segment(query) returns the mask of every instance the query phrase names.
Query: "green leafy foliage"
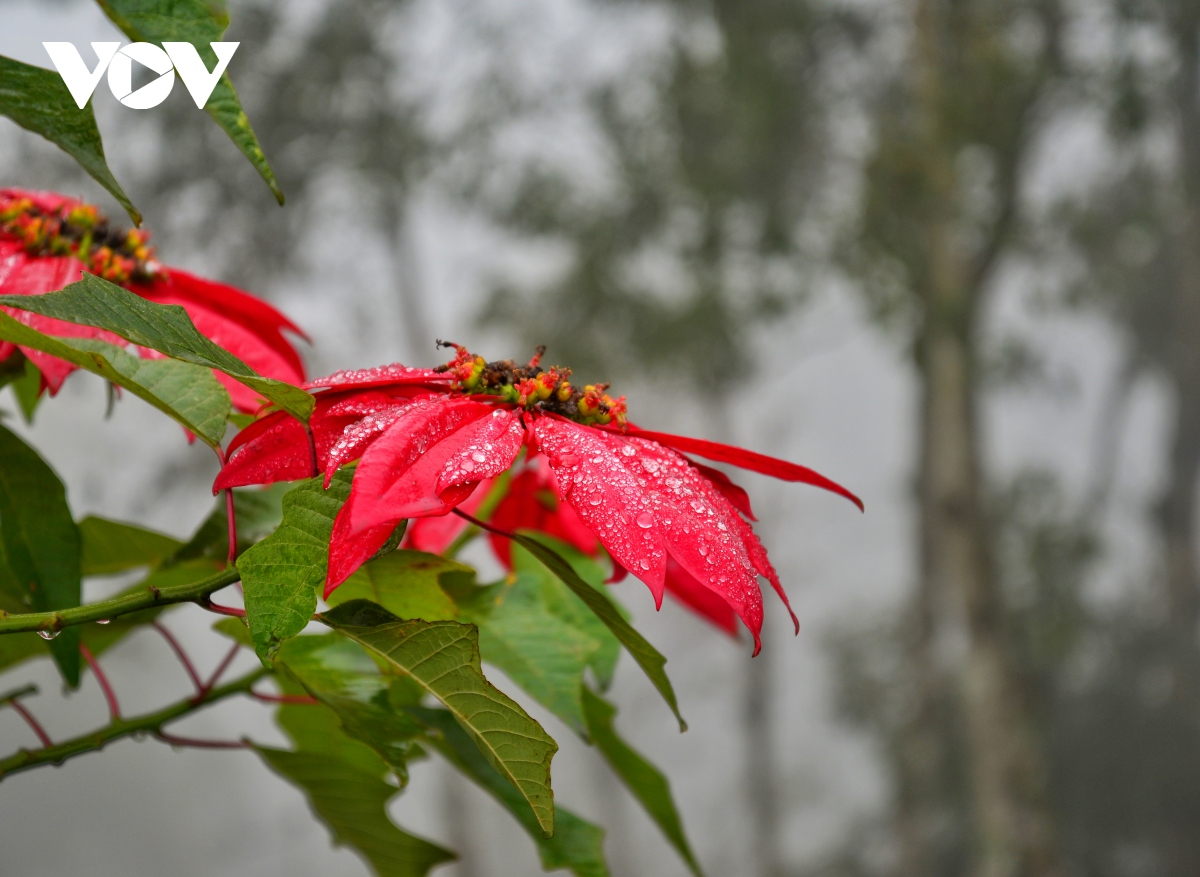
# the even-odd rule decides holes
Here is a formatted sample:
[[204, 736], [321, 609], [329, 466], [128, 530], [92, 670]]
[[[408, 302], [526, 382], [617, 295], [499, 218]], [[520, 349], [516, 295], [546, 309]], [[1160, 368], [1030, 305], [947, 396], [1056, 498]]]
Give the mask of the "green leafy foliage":
[[423, 692], [406, 677], [385, 677], [366, 651], [354, 642], [336, 633], [321, 636], [303, 636], [288, 641], [281, 647], [277, 664], [298, 680], [307, 692], [333, 711], [345, 732], [355, 739], [371, 747], [387, 764], [404, 785], [408, 782], [408, 761], [422, 753], [414, 742], [424, 735], [424, 728], [398, 707], [417, 704]]
[[[14, 589], [23, 602], [26, 594], [36, 612], [78, 606], [81, 599], [80, 536], [66, 500], [65, 488], [54, 472], [36, 452], [8, 429], [0, 426], [0, 546], [3, 550], [6, 573], [3, 577], [6, 589]], [[67, 685], [78, 687], [80, 668], [78, 629], [68, 628], [60, 633], [49, 646]]]
[[13, 393], [22, 415], [27, 423], [32, 423], [34, 414], [40, 402], [46, 396], [42, 392], [40, 371], [29, 358], [19, 357], [11, 358], [24, 361], [22, 373], [11, 382]]
[[[95, 275], [84, 274], [82, 279], [54, 292], [33, 296], [0, 296], [0, 303], [14, 308], [109, 331], [132, 343], [153, 349], [183, 362], [218, 370], [251, 388], [276, 405], [305, 422], [313, 410], [314, 398], [304, 390], [281, 381], [263, 377], [235, 356], [212, 342], [198, 331], [181, 306], [156, 304]], [[228, 412], [227, 408], [222, 416], [221, 434]]]
[[[172, 360], [152, 360], [142, 359], [110, 344], [88, 339], [62, 339], [44, 335], [0, 311], [0, 339], [45, 352], [74, 364], [128, 390], [171, 417], [212, 447], [218, 447], [225, 430], [225, 419], [231, 407], [229, 395], [208, 369]], [[19, 296], [10, 298], [32, 298]]]
[[387, 816], [386, 805], [398, 790], [384, 780], [389, 766], [369, 747], [348, 737], [341, 729], [331, 711], [319, 706], [283, 705], [277, 713], [278, 722], [294, 742], [294, 752], [255, 746], [257, 752], [272, 769], [304, 790], [316, 815], [329, 827], [336, 843], [348, 845], [361, 855], [380, 877], [422, 877], [435, 865], [455, 858], [449, 851], [397, 828]]
[[139, 526], [93, 516], [89, 516], [78, 523], [81, 540], [81, 572], [83, 576], [113, 574], [140, 567], [155, 567], [175, 554], [182, 545], [177, 539]]
[[242, 579], [248, 623], [257, 654], [265, 662], [271, 661], [281, 642], [301, 632], [310, 620], [317, 607], [317, 590], [325, 580], [333, 521], [349, 494], [352, 472], [343, 470], [336, 475], [327, 491], [320, 477], [301, 482], [286, 493], [282, 501], [282, 521], [277, 530], [241, 556], [236, 563]]
[[356, 600], [331, 609], [321, 619], [389, 663], [394, 670], [407, 675], [451, 710], [458, 722], [468, 731], [489, 763], [520, 790], [547, 836], [554, 831], [553, 795], [550, 782], [550, 763], [558, 744], [517, 704], [489, 683], [482, 674], [477, 629], [452, 621], [427, 622], [419, 620], [403, 621], [370, 601]]
[[518, 791], [482, 755], [470, 737], [446, 710], [411, 707], [406, 711], [432, 730], [428, 744], [464, 774], [496, 798], [516, 819], [536, 843], [543, 868], [547, 871], [566, 869], [578, 877], [608, 877], [609, 872], [603, 850], [604, 831], [561, 807], [555, 806], [555, 830], [553, 836], [547, 838]]
[[474, 579], [474, 570], [458, 562], [423, 552], [408, 550], [398, 550], [366, 563], [330, 595], [329, 602], [332, 607], [356, 599], [367, 599], [380, 605], [399, 618], [431, 621], [456, 619], [460, 610], [443, 586], [443, 577], [450, 578], [448, 585], [470, 586]]
[[686, 730], [687, 726], [680, 713], [673, 688], [665, 672], [666, 658], [659, 652], [629, 624], [610, 600], [582, 578], [571, 565], [556, 551], [537, 539], [517, 533], [513, 538], [515, 543], [525, 549], [568, 587], [604, 624], [622, 644], [646, 674], [674, 713], [682, 730]]
[[[220, 40], [229, 25], [229, 17], [222, 2], [214, 0], [96, 0], [104, 12], [131, 40], [156, 43], [167, 41], [188, 42], [194, 45], [210, 71], [217, 60], [209, 44]], [[252, 164], [269, 187], [280, 205], [284, 204], [284, 197], [239, 100], [228, 73], [221, 76], [206, 105], [205, 109]]]
[[45, 138], [69, 154], [82, 168], [115, 197], [136, 224], [141, 225], [141, 216], [109, 169], [105, 158], [103, 145], [90, 102], [80, 110], [57, 72], [26, 64], [0, 56], [0, 113], [24, 128]]
[[695, 875], [702, 877], [702, 873], [688, 842], [665, 776], [617, 735], [614, 727], [615, 707], [583, 685], [582, 690], [583, 711], [586, 718], [588, 736], [617, 774], [642, 805]]
[[500, 668], [529, 694], [580, 734], [585, 733], [586, 726], [580, 694], [586, 668], [597, 664], [610, 676], [620, 645], [616, 638], [562, 582], [521, 548], [514, 545], [514, 564], [517, 571], [507, 581], [482, 589], [463, 605], [463, 619], [477, 624], [480, 632], [480, 644], [484, 660]]

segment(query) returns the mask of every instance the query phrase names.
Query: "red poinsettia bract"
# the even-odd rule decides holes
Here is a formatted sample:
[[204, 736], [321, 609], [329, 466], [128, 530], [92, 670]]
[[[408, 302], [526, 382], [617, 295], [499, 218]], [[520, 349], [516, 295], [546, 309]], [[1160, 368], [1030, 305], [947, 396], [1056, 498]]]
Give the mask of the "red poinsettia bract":
[[[303, 333], [277, 309], [235, 288], [158, 264], [148, 243], [149, 233], [141, 230], [118, 230], [94, 206], [57, 194], [3, 188], [0, 192], [0, 295], [36, 295], [54, 291], [80, 279], [84, 270], [112, 281], [153, 302], [183, 306], [200, 332], [241, 359], [262, 375], [294, 383], [305, 380], [301, 358], [282, 332], [286, 329], [304, 338]], [[6, 307], [4, 312], [41, 332], [62, 337], [89, 337], [123, 345], [124, 341], [105, 331]], [[40, 369], [45, 387], [54, 395], [76, 366], [39, 351], [21, 348], [22, 352]], [[252, 390], [220, 373], [216, 373], [241, 411], [254, 411], [262, 403]], [[0, 361], [13, 354], [15, 345], [0, 342]]]
[[[788, 598], [751, 524], [753, 518], [746, 493], [722, 473], [693, 462], [687, 454], [834, 491], [863, 506], [852, 493], [810, 469], [728, 445], [643, 430], [627, 421], [624, 398], [610, 398], [606, 385], [572, 386], [566, 368], [541, 369], [539, 352], [527, 366], [487, 361], [458, 346], [456, 359], [435, 370], [399, 366], [339, 373], [308, 385], [317, 395], [311, 442], [304, 426], [281, 411], [262, 416], [234, 438], [213, 489], [304, 478], [323, 471], [327, 484], [339, 467], [358, 460], [349, 498], [336, 519], [331, 540], [326, 596], [383, 546], [401, 520], [442, 516], [469, 499], [479, 484], [510, 469], [524, 449], [526, 461], [538, 460], [538, 469], [516, 493], [513, 524], [528, 524], [538, 513], [528, 507], [528, 491], [552, 485], [560, 503], [570, 507], [575, 519], [541, 517], [540, 527], [579, 545], [590, 532], [617, 564], [647, 584], [660, 607], [669, 579], [690, 605], [718, 619], [711, 597], [719, 599], [751, 629], [757, 654], [764, 610], [758, 576], [766, 578], [787, 606]], [[543, 459], [549, 475], [538, 476]]]
[[[535, 531], [554, 537], [571, 545], [585, 555], [596, 556], [602, 549], [599, 539], [583, 523], [569, 504], [559, 501], [556, 481], [552, 471], [539, 456], [522, 466], [512, 479], [489, 519], [491, 526], [506, 532]], [[729, 604], [694, 578], [672, 557], [668, 556], [665, 579], [665, 592], [730, 636], [737, 636], [738, 618]], [[402, 546], [437, 554], [446, 550], [469, 525], [469, 521], [455, 514], [410, 520]], [[512, 541], [496, 533], [487, 534], [494, 555], [507, 570], [512, 570]], [[458, 507], [473, 515], [494, 488], [492, 481], [482, 482], [471, 497]], [[623, 580], [629, 572], [617, 564], [610, 582]], [[728, 481], [723, 472], [696, 465], [700, 471]], [[748, 497], [744, 508], [749, 512]]]

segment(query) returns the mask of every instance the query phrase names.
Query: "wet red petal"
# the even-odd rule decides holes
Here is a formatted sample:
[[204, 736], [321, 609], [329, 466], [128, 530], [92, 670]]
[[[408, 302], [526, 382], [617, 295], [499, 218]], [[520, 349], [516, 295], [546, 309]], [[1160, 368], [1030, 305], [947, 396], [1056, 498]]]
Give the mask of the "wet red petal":
[[737, 615], [727, 602], [696, 579], [673, 558], [669, 558], [667, 567], [666, 586], [668, 593], [691, 610], [728, 634], [736, 637], [738, 629]]
[[[544, 462], [524, 469], [512, 479], [507, 493], [494, 512], [490, 522], [505, 531], [531, 530], [547, 534], [563, 541], [585, 554], [595, 555], [601, 545], [596, 536], [583, 522], [569, 504], [559, 501], [557, 484], [552, 471]], [[491, 533], [489, 539], [493, 551], [504, 566], [511, 570], [511, 540]]]
[[404, 518], [444, 514], [464, 499], [479, 481], [496, 476], [512, 465], [523, 443], [524, 431], [517, 414], [467, 399], [433, 396], [416, 400], [364, 453], [354, 479], [352, 491], [357, 498], [352, 523], [355, 531]]
[[627, 469], [623, 459], [610, 443], [608, 434], [553, 416], [538, 416], [533, 425], [539, 449], [545, 455], [557, 478], [559, 499], [569, 504], [615, 560], [629, 570], [650, 588], [657, 606], [661, 607], [665, 585], [666, 554], [663, 529], [654, 513], [655, 509], [634, 474]]
[[226, 488], [308, 478], [314, 475], [307, 433], [302, 424], [286, 412], [275, 412], [253, 422], [239, 432], [230, 443], [226, 462], [213, 485], [213, 493]]
[[785, 481], [804, 483], [831, 491], [854, 502], [861, 510], [865, 510], [863, 503], [857, 496], [842, 486], [809, 468], [740, 448], [706, 440], [680, 436], [645, 430], [629, 425], [627, 434], [652, 440], [670, 448], [766, 475]]
[[328, 376], [316, 379], [305, 385], [306, 389], [333, 388], [341, 389], [350, 388], [362, 389], [392, 385], [417, 384], [430, 384], [434, 388], [443, 388], [453, 380], [451, 375], [428, 369], [411, 368], [400, 364], [394, 364], [367, 369], [338, 371]]
[[799, 619], [791, 607], [789, 599], [783, 587], [778, 574], [768, 558], [766, 550], [750, 525], [743, 520], [736, 520], [737, 516], [732, 516], [739, 527], [743, 541], [748, 555], [757, 572], [768, 580], [774, 590], [786, 607], [793, 622], [795, 632], [799, 634], [800, 624]]
[[[404, 547], [431, 553], [439, 554], [446, 550], [463, 531], [470, 525], [467, 520], [456, 515], [448, 515], [411, 519], [405, 532]], [[494, 487], [494, 478], [481, 482], [469, 498], [457, 506], [469, 514], [474, 515]]]
[[[237, 434], [227, 447], [227, 462], [215, 484], [214, 489], [311, 477], [313, 473], [307, 433], [302, 424], [283, 412], [274, 412], [256, 420]], [[319, 394], [311, 421], [319, 470], [336, 471], [336, 466], [330, 467], [330, 461], [336, 455], [339, 466], [353, 459], [363, 448], [339, 447], [355, 426], [374, 413], [404, 407], [413, 391], [403, 390]]]
[[327, 599], [332, 592], [385, 544], [395, 528], [395, 522], [365, 529], [357, 532], [352, 531], [350, 523], [354, 498], [353, 491], [335, 519], [331, 537], [326, 581], [323, 595]]
[[719, 470], [690, 461], [695, 468], [740, 512], [751, 521], [758, 521], [753, 513], [748, 493], [742, 488], [731, 480], [728, 475]]
[[754, 635], [757, 653], [763, 617], [763, 602], [756, 569], [744, 543], [740, 527], [744, 525], [737, 511], [705, 477], [680, 454], [647, 439], [623, 437], [613, 433], [604, 433], [606, 438], [628, 462], [629, 469], [636, 473], [666, 534], [666, 546], [671, 556], [693, 577], [728, 603]]
[[370, 444], [374, 441], [407, 410], [411, 402], [392, 403], [382, 410], [370, 413], [346, 425], [341, 434], [331, 448], [327, 458], [322, 463], [325, 475], [325, 486], [327, 487], [340, 466], [362, 455]]

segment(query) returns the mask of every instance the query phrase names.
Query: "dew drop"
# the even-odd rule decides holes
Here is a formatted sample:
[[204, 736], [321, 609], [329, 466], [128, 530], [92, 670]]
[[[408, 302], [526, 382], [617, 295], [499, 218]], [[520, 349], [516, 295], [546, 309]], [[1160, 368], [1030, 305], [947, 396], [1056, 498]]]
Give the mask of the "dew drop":
[[39, 630], [37, 632], [38, 636], [47, 641], [53, 640], [59, 636], [61, 632], [56, 630], [54, 631]]
[[647, 559], [642, 559], [639, 564], [642, 570], [646, 571], [650, 570], [651, 566], [651, 562]]
[[477, 451], [471, 454], [471, 459], [478, 463], [484, 463], [487, 458], [485, 454], [479, 451]]
[[642, 512], [637, 516], [635, 520], [638, 526], [644, 529], [650, 529], [654, 524], [654, 517], [648, 512]]
[[102, 625], [106, 625], [110, 623], [112, 621], [109, 619], [101, 619], [96, 621], [96, 623]]

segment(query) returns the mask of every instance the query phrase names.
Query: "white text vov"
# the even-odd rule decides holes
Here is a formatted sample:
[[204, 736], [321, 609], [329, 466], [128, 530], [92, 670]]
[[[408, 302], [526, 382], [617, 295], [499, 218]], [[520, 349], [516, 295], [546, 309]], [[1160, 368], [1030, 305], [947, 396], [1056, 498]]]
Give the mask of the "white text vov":
[[[107, 70], [109, 87], [115, 97], [125, 106], [137, 109], [147, 109], [160, 105], [174, 88], [176, 71], [198, 107], [203, 108], [240, 44], [236, 42], [210, 42], [218, 61], [212, 71], [208, 70], [194, 45], [187, 42], [163, 42], [162, 46], [139, 41], [122, 47], [119, 42], [92, 42], [91, 46], [98, 59], [95, 68], [90, 70], [73, 43], [67, 42], [44, 42], [43, 46], [80, 109], [85, 106]], [[134, 60], [160, 75], [155, 80], [134, 91], [132, 87], [132, 64]]]

